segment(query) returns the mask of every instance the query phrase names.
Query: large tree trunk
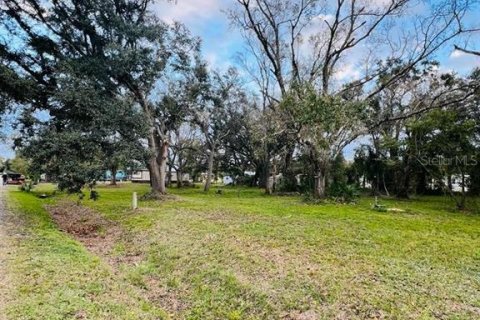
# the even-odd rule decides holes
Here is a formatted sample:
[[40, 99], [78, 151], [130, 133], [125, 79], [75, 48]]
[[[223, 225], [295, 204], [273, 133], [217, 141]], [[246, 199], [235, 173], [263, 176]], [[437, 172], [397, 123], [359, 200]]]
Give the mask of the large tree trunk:
[[[149, 150], [151, 154], [148, 160], [147, 165], [150, 175], [150, 182], [153, 195], [154, 194], [165, 194], [165, 170], [161, 168], [158, 157], [161, 157], [161, 153], [159, 141], [155, 128], [155, 120], [153, 114], [152, 108], [142, 92], [136, 89], [135, 94], [139, 102], [146, 117], [146, 123], [150, 126], [149, 133], [147, 138]], [[163, 170], [163, 179], [161, 173]]]
[[427, 172], [423, 169], [421, 169], [417, 176], [417, 180], [416, 193], [420, 195], [423, 195], [427, 193]]
[[465, 175], [462, 171], [462, 182], [461, 193], [461, 197], [460, 201], [457, 202], [457, 209], [460, 210], [465, 210], [466, 202], [466, 192], [465, 183], [466, 183], [465, 179]]
[[326, 195], [327, 170], [329, 165], [329, 160], [328, 151], [322, 150], [318, 151], [313, 145], [309, 145], [310, 153], [310, 159], [313, 165], [313, 172], [315, 173], [314, 180], [314, 188], [313, 192], [314, 198], [319, 199], [325, 199]]
[[153, 193], [159, 194], [163, 194], [165, 191], [165, 185], [162, 186], [161, 178], [160, 173], [161, 171], [159, 163], [157, 160], [158, 148], [156, 139], [155, 134], [152, 130], [148, 137], [148, 141], [149, 149], [152, 154], [148, 161], [147, 165], [149, 170], [150, 176], [150, 182]]
[[274, 182], [274, 177], [275, 173], [273, 172], [272, 171], [272, 167], [269, 161], [265, 165], [265, 174], [266, 178], [265, 185], [265, 193], [269, 195], [273, 194]]
[[172, 181], [172, 169], [173, 169], [171, 165], [168, 166], [167, 182], [167, 186], [170, 187], [171, 187]]
[[182, 188], [183, 186], [183, 173], [180, 167], [179, 167], [176, 172], [177, 178], [177, 188]]
[[318, 199], [324, 199], [326, 196], [326, 177], [325, 170], [319, 169], [316, 173], [315, 180], [314, 193], [314, 197]]
[[207, 192], [209, 191], [211, 184], [211, 177], [213, 172], [214, 158], [215, 153], [215, 149], [213, 146], [210, 151], [209, 157], [208, 160], [208, 170], [206, 180], [204, 187], [204, 191]]
[[168, 151], [169, 143], [165, 140], [161, 142], [161, 144], [160, 151], [158, 160], [159, 166], [159, 178], [160, 188], [159, 192], [162, 194], [166, 194], [166, 183], [167, 167]]
[[178, 166], [176, 171], [177, 179], [177, 188], [182, 188], [183, 186], [183, 158], [181, 154], [181, 152], [179, 152], [178, 155]]
[[117, 185], [117, 181], [116, 176], [117, 172], [117, 168], [113, 167], [112, 169], [111, 167], [111, 181], [110, 185], [114, 186]]
[[404, 164], [404, 168], [402, 172], [403, 173], [402, 182], [399, 189], [397, 193], [397, 197], [400, 198], [407, 199], [409, 198], [410, 182], [410, 172], [411, 174], [410, 165], [410, 160], [408, 155], [406, 155], [405, 158]]
[[297, 182], [296, 180], [295, 173], [292, 167], [293, 156], [295, 149], [295, 145], [293, 145], [288, 147], [287, 152], [284, 159], [283, 167], [281, 172], [283, 173], [282, 180], [285, 182], [284, 185], [287, 189], [282, 191], [284, 191], [291, 192], [296, 191]]

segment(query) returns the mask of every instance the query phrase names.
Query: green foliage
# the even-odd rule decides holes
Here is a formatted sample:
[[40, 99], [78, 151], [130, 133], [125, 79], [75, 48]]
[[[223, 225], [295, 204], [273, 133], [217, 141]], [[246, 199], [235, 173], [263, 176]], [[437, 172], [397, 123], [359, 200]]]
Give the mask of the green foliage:
[[31, 192], [34, 188], [34, 182], [31, 180], [27, 180], [18, 188], [22, 191], [27, 192]]
[[91, 190], [90, 193], [89, 199], [95, 201], [97, 201], [98, 200], [100, 196], [98, 192], [99, 191], [93, 190]]
[[345, 184], [347, 181], [347, 175], [346, 173], [347, 169], [347, 165], [344, 157], [342, 153], [333, 160], [331, 166], [330, 164], [329, 177], [331, 179], [334, 184]]
[[[463, 210], [465, 207], [466, 193], [462, 192], [459, 198], [455, 197], [448, 184], [444, 185], [443, 178], [454, 175], [465, 176], [473, 168], [478, 164], [477, 157], [477, 149], [476, 132], [478, 124], [478, 120], [470, 116], [467, 106], [454, 110], [434, 110], [428, 113], [423, 117], [409, 123], [409, 128], [413, 133], [415, 139], [408, 140], [409, 147], [416, 152], [415, 157], [417, 162], [428, 172], [429, 176], [439, 181], [441, 190], [450, 194], [455, 200], [459, 209]], [[465, 187], [469, 187], [466, 181]]]
[[[1, 45], [0, 56], [2, 63], [0, 82], [31, 83], [32, 90], [20, 92], [9, 86], [4, 94], [18, 107], [20, 136], [14, 143], [31, 160], [35, 174], [47, 173], [49, 177], [57, 180], [61, 189], [76, 193], [85, 185], [101, 176], [100, 172], [113, 167], [125, 167], [135, 160], [143, 162], [146, 156], [141, 140], [152, 127], [146, 120], [145, 109], [139, 110], [138, 104], [144, 101], [155, 84], [175, 49], [181, 47], [187, 39], [181, 26], [177, 25], [170, 28], [156, 19], [150, 11], [151, 1], [108, 1], [46, 2], [34, 0], [27, 6], [20, 6], [14, 1], [5, 1], [6, 10], [2, 9], [2, 23], [18, 31], [10, 35], [13, 40]], [[182, 65], [182, 54], [175, 57], [178, 64]], [[49, 117], [38, 118], [37, 113], [45, 112]], [[45, 30], [55, 30], [51, 34]], [[170, 41], [176, 44], [169, 47]]]
[[345, 100], [340, 97], [334, 96], [327, 96], [320, 94], [311, 87], [307, 86], [294, 89], [281, 103], [281, 108], [293, 118], [296, 126], [300, 129], [300, 133], [301, 139], [307, 141], [319, 150], [325, 149], [335, 155], [337, 150], [333, 149], [335, 143], [344, 143], [345, 141], [336, 141], [335, 135], [341, 130], [345, 133], [350, 133], [344, 139], [357, 136], [356, 135], [362, 120], [366, 118], [366, 110], [364, 102], [353, 100]]
[[17, 156], [13, 159], [12, 159], [10, 164], [11, 170], [12, 170], [26, 176], [28, 176], [29, 172], [29, 169], [30, 165], [27, 159]]
[[358, 186], [355, 184], [348, 184], [345, 182], [333, 182], [328, 189], [328, 194], [330, 198], [337, 202], [344, 203], [353, 203], [358, 200], [360, 196], [360, 192]]
[[275, 191], [282, 192], [294, 192], [298, 191], [298, 187], [296, 177], [292, 174], [287, 174], [283, 176], [282, 176], [276, 184]]
[[314, 175], [312, 174], [303, 174], [302, 176], [301, 174], [300, 181], [299, 190], [302, 194], [306, 194], [311, 193], [312, 189], [313, 190], [315, 182], [314, 179]]

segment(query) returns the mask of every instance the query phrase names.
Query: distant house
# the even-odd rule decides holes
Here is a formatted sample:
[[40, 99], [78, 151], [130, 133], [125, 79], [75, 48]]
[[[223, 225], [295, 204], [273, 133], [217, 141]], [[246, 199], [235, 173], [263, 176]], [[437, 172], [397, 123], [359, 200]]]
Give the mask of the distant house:
[[146, 169], [141, 169], [133, 172], [131, 177], [131, 181], [135, 183], [145, 183], [150, 182], [150, 174], [148, 170]]
[[[463, 184], [461, 175], [452, 175], [450, 180], [451, 182], [451, 190], [454, 192], [462, 192], [462, 186]], [[443, 180], [437, 179], [432, 179], [429, 184], [429, 187], [434, 190], [435, 189], [441, 189], [443, 185], [444, 186], [448, 186], [448, 178], [444, 178]], [[464, 178], [465, 184], [464, 188], [466, 193], [469, 189], [468, 186], [468, 181], [470, 180], [470, 176], [465, 174]]]
[[[149, 170], [145, 169], [140, 169], [138, 170], [133, 172], [131, 176], [131, 181], [134, 183], [149, 183], [150, 181], [150, 174]], [[172, 170], [171, 182], [176, 183], [177, 181], [177, 174], [175, 170]], [[190, 180], [190, 176], [187, 172], [186, 174], [183, 174], [182, 181], [185, 182], [189, 182]], [[168, 171], [166, 174], [168, 175]]]
[[233, 185], [234, 183], [234, 179], [230, 176], [224, 176], [223, 179], [223, 184], [226, 185]]
[[[127, 180], [127, 175], [124, 171], [120, 170], [119, 169], [116, 173], [115, 177], [117, 181], [123, 181]], [[112, 173], [109, 169], [108, 171], [106, 171], [104, 176], [104, 180], [107, 181], [112, 179]]]
[[[225, 175], [227, 176], [223, 176], [222, 181], [223, 185], [234, 185], [236, 184], [238, 180], [242, 178], [242, 176], [238, 175], [234, 176], [230, 175]], [[245, 171], [244, 170], [243, 177], [247, 177], [251, 178], [255, 176], [257, 172], [253, 171]], [[205, 182], [206, 178], [206, 173], [201, 174], [201, 182]], [[215, 182], [215, 174], [214, 176], [212, 173], [212, 182]], [[221, 181], [216, 181], [216, 182], [220, 182]]]
[[2, 172], [2, 176], [6, 175], [7, 177], [7, 184], [18, 185], [19, 185], [25, 182], [25, 176], [19, 173], [9, 170], [4, 169]]

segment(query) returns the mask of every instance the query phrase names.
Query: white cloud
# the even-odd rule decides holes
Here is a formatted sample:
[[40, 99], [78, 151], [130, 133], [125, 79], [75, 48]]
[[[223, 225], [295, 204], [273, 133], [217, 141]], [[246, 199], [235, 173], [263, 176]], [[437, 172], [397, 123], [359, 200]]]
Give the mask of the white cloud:
[[154, 11], [157, 13], [158, 17], [167, 22], [179, 21], [188, 25], [192, 23], [197, 23], [215, 16], [221, 14], [222, 5], [220, 0], [178, 0], [174, 2], [161, 1], [154, 6]]
[[332, 14], [320, 14], [311, 19], [313, 23], [314, 23], [326, 21], [329, 22], [333, 21], [334, 17]]
[[450, 54], [450, 58], [454, 59], [457, 58], [462, 57], [466, 55], [467, 54], [459, 50], [455, 50]]
[[175, 21], [181, 22], [187, 26], [194, 36], [201, 36], [204, 56], [212, 68], [217, 69], [225, 69], [232, 64], [232, 57], [239, 48], [239, 44], [242, 40], [238, 31], [229, 29], [229, 22], [224, 11], [232, 7], [235, 1], [215, 0], [185, 0], [167, 1], [163, 0], [156, 3], [152, 8], [157, 17], [166, 22], [171, 23]]
[[452, 70], [460, 74], [468, 74], [475, 68], [480, 66], [480, 58], [474, 55], [470, 54], [457, 50], [455, 50], [450, 54], [448, 58], [443, 65], [439, 68], [444, 72]]
[[355, 66], [355, 64], [346, 64], [339, 68], [339, 70], [334, 74], [334, 78], [339, 81], [350, 81], [359, 78], [361, 74], [358, 67]]

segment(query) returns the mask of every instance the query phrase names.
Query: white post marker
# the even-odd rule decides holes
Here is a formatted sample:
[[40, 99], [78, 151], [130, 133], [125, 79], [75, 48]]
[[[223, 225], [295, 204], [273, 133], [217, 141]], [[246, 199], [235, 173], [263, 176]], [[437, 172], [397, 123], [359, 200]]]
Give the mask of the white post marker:
[[133, 210], [136, 210], [138, 208], [137, 193], [138, 192], [133, 192], [132, 202], [132, 206]]

